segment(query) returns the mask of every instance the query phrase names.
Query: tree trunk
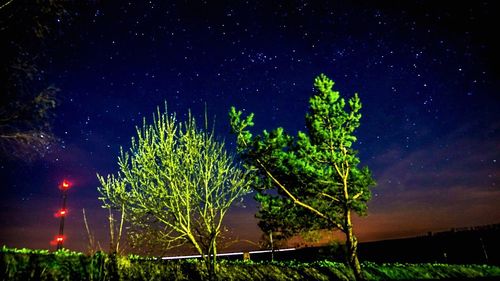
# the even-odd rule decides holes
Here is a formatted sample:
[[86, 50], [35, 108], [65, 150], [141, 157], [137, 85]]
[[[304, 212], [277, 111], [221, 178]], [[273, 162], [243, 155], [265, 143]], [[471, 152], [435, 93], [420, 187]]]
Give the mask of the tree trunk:
[[350, 210], [346, 210], [346, 221], [345, 225], [346, 229], [345, 228], [346, 241], [348, 260], [349, 265], [351, 268], [357, 281], [364, 280], [363, 274], [361, 268], [357, 253], [357, 243], [358, 245], [357, 239], [353, 232]]
[[217, 255], [216, 240], [215, 235], [214, 235], [211, 245], [211, 251], [212, 257], [211, 262], [212, 280], [218, 280], [217, 275]]
[[216, 237], [212, 236], [210, 239], [208, 246], [206, 258], [205, 262], [206, 264], [208, 276], [208, 280], [213, 281], [217, 280], [217, 254], [216, 241]]

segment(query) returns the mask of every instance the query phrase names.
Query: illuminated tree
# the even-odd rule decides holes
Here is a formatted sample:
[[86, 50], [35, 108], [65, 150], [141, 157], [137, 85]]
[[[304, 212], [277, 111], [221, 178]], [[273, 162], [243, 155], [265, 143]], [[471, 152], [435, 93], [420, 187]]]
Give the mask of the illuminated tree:
[[105, 206], [124, 207], [127, 213], [128, 221], [132, 226], [132, 240], [139, 243], [144, 237], [158, 247], [172, 248], [188, 243], [205, 259], [211, 277], [215, 270], [217, 250], [217, 239], [220, 235], [224, 217], [232, 203], [248, 192], [250, 181], [246, 173], [241, 170], [224, 148], [224, 143], [216, 141], [213, 133], [197, 129], [194, 119], [190, 113], [186, 122], [177, 122], [175, 115], [157, 112], [152, 125], [143, 124], [142, 128], [137, 130], [137, 138], [132, 138], [132, 144], [129, 152], [121, 152], [118, 162], [120, 170], [117, 175], [109, 175], [105, 178], [97, 175], [101, 185], [98, 189]]
[[[255, 185], [258, 192], [256, 198], [261, 204], [257, 217], [264, 221], [259, 225], [269, 228], [287, 229], [295, 233], [317, 229], [337, 229], [345, 233], [348, 256], [348, 261], [357, 279], [363, 279], [357, 255], [357, 240], [354, 232], [351, 218], [353, 212], [365, 216], [367, 208], [366, 204], [372, 195], [369, 188], [375, 184], [368, 167], [358, 168], [359, 159], [352, 145], [356, 140], [353, 132], [360, 126], [360, 115], [361, 103], [357, 95], [348, 100], [349, 110], [345, 109], [346, 102], [337, 91], [332, 90], [333, 82], [323, 74], [315, 79], [316, 94], [309, 99], [309, 111], [306, 116], [307, 133], [299, 132], [295, 138], [287, 135], [281, 127], [254, 137], [247, 129], [253, 125], [253, 113], [242, 119], [242, 112], [232, 107], [230, 113], [232, 131], [237, 137], [238, 152], [242, 157], [248, 169], [254, 173]], [[268, 192], [274, 189], [278, 192]]]

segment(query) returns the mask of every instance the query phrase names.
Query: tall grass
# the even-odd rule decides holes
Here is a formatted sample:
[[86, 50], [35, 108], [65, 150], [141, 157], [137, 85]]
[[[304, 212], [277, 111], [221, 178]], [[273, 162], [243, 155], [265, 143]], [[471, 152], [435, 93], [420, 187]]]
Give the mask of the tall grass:
[[[206, 278], [206, 271], [205, 264], [199, 260], [190, 260], [166, 261], [159, 259], [135, 256], [109, 255], [102, 252], [98, 252], [90, 256], [75, 252], [64, 250], [56, 252], [50, 252], [46, 250], [12, 249], [3, 247], [0, 252], [0, 280], [17, 280], [21, 281], [36, 280], [88, 280], [92, 281], [123, 280], [202, 280]], [[345, 280], [353, 280], [354, 276], [349, 267], [342, 263], [327, 261], [322, 261], [307, 263], [293, 261], [281, 262], [223, 261], [219, 263], [218, 279], [223, 280]], [[401, 264], [397, 263], [381, 264], [366, 262], [361, 265], [367, 280], [432, 280], [436, 279], [457, 280], [464, 280], [478, 278], [496, 278], [500, 279], [500, 267], [483, 265], [414, 264]]]

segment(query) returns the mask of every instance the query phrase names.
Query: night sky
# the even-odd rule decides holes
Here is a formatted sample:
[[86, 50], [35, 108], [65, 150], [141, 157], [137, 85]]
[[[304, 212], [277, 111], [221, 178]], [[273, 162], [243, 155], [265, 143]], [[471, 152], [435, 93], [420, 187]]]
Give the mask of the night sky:
[[[304, 119], [315, 76], [323, 72], [336, 82], [335, 87], [346, 98], [358, 92], [363, 104], [361, 126], [357, 132], [361, 164], [369, 166], [378, 184], [369, 203], [368, 217], [355, 220], [355, 229], [361, 241], [368, 241], [418, 235], [451, 228], [500, 223], [500, 151], [499, 46], [494, 41], [498, 35], [493, 26], [498, 12], [489, 1], [469, 1], [467, 5], [452, 1], [353, 1], [212, 1], [220, 4], [209, 4], [196, 1], [166, 1], [99, 1], [71, 8], [78, 13], [69, 18], [53, 18], [60, 32], [44, 50], [50, 58], [45, 68], [47, 80], [61, 89], [52, 127], [61, 142], [48, 148], [44, 158], [31, 163], [12, 160], [0, 162], [1, 191], [0, 206], [0, 243], [11, 247], [54, 248], [49, 243], [58, 232], [59, 220], [53, 217], [62, 202], [57, 186], [65, 177], [75, 183], [68, 196], [69, 213], [66, 225], [67, 249], [85, 251], [87, 239], [82, 216], [83, 207], [87, 211], [90, 226], [105, 249], [107, 245], [106, 210], [99, 207], [96, 174], [116, 173], [120, 145], [127, 149], [144, 116], [149, 122], [154, 111], [166, 101], [170, 112], [175, 112], [183, 119], [190, 108], [200, 122], [206, 105], [217, 134], [226, 140], [228, 150], [235, 151], [235, 137], [230, 135], [227, 113], [231, 105], [255, 114], [255, 132], [280, 126], [292, 134], [304, 129]], [[253, 216], [257, 205], [250, 196], [245, 200], [246, 208], [238, 208], [230, 212], [227, 222], [236, 238], [258, 241], [260, 234]]]

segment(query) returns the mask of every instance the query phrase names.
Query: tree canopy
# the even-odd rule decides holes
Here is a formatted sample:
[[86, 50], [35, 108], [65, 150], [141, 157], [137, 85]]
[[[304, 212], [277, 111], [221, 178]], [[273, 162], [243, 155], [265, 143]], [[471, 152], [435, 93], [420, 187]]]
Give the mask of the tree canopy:
[[315, 229], [337, 229], [345, 233], [349, 255], [348, 259], [354, 271], [362, 278], [356, 251], [357, 241], [352, 229], [351, 215], [353, 211], [359, 215], [367, 215], [367, 202], [371, 196], [370, 187], [375, 184], [368, 167], [359, 167], [360, 161], [352, 146], [356, 139], [354, 132], [360, 125], [361, 115], [360, 111], [362, 106], [357, 93], [346, 102], [339, 92], [332, 89], [334, 82], [322, 74], [315, 78], [314, 85], [316, 92], [309, 100], [309, 110], [305, 117], [307, 132], [300, 132], [294, 137], [290, 136], [280, 127], [255, 136], [248, 130], [253, 124], [253, 114], [243, 117], [241, 112], [232, 107], [229, 113], [232, 131], [237, 137], [238, 152], [242, 157], [248, 170], [253, 171], [255, 188], [258, 192], [256, 198], [261, 205], [257, 216], [264, 231], [276, 231], [286, 236], [303, 231]]

